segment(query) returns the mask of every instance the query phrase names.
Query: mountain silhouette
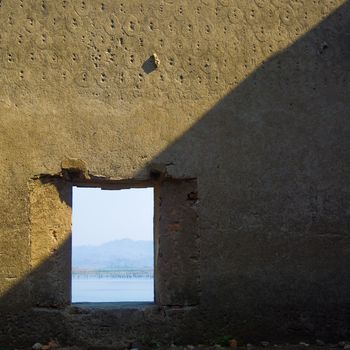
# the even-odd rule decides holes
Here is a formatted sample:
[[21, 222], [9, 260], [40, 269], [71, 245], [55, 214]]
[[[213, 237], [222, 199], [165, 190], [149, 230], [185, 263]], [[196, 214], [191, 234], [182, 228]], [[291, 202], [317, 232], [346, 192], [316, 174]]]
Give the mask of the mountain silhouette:
[[72, 263], [73, 269], [108, 269], [131, 268], [153, 268], [153, 241], [136, 241], [129, 239], [123, 239], [121, 240], [114, 240], [97, 246], [91, 245], [73, 246]]

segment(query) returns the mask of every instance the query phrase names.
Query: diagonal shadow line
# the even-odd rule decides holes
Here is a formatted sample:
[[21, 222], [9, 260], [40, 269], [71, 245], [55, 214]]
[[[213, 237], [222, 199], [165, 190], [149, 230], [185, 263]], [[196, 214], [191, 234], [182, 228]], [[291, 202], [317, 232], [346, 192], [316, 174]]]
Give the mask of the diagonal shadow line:
[[[48, 271], [58, 256], [54, 254], [1, 297], [0, 341], [10, 344], [29, 344], [41, 337], [47, 339], [56, 337], [65, 342], [82, 342], [87, 333], [78, 331], [83, 326], [96, 331], [87, 341], [94, 343], [92, 337], [114, 338], [126, 334], [132, 337], [149, 329], [146, 323], [160, 328], [149, 332], [154, 339], [168, 339], [176, 337], [182, 341], [201, 339], [213, 340], [216, 336], [233, 332], [243, 339], [299, 339], [303, 337], [321, 337], [326, 340], [350, 336], [348, 326], [350, 316], [347, 311], [350, 304], [350, 272], [348, 268], [349, 227], [347, 209], [350, 203], [349, 173], [350, 127], [348, 110], [350, 58], [350, 5], [348, 1], [332, 14], [290, 46], [267, 61], [222, 99], [182, 136], [153, 159], [152, 163], [169, 164], [168, 173], [175, 176], [197, 176], [199, 181], [201, 241], [201, 274], [202, 304], [199, 321], [193, 324], [193, 317], [180, 317], [178, 322], [171, 318], [168, 324], [163, 318], [133, 312], [121, 321], [120, 314], [109, 316], [102, 312], [70, 318], [59, 310], [36, 314], [30, 309], [32, 281], [42, 281], [42, 271]], [[28, 298], [28, 309], [23, 308], [23, 296]], [[103, 322], [107, 322], [108, 331], [103, 334]], [[23, 310], [15, 310], [18, 304]]]
[[[272, 57], [217, 103], [188, 130], [151, 161], [157, 164], [173, 164], [166, 168], [170, 176], [198, 177], [200, 234], [201, 240], [201, 273], [202, 305], [212, 320], [211, 328], [232, 333], [232, 329], [239, 329], [238, 334], [253, 335], [259, 329], [275, 338], [276, 334], [271, 329], [279, 330], [280, 334], [317, 333], [321, 336], [347, 333], [345, 320], [350, 319], [346, 309], [349, 304], [350, 274], [347, 269], [349, 230], [347, 209], [350, 203], [348, 175], [350, 168], [350, 125], [348, 108], [350, 60], [350, 4], [348, 0], [332, 14], [286, 49]], [[249, 320], [243, 327], [241, 320]]]

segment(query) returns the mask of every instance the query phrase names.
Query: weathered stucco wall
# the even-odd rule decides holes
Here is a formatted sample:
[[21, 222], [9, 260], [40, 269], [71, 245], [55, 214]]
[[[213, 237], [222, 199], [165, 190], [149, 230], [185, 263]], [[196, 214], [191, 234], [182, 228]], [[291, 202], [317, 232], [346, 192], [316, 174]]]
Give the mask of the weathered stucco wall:
[[[223, 334], [233, 334], [240, 339], [323, 337], [333, 338], [350, 336], [348, 307], [350, 303], [349, 236], [350, 195], [349, 174], [349, 133], [350, 7], [348, 1], [274, 0], [128, 1], [2, 0], [0, 4], [0, 177], [0, 304], [3, 311], [0, 323], [0, 340], [27, 344], [41, 337], [58, 337], [63, 342], [81, 342], [110, 346], [148, 336], [155, 341], [210, 341]], [[150, 180], [154, 169], [161, 169], [162, 176], [174, 179], [196, 179], [198, 188], [196, 242], [199, 246], [200, 305], [193, 307], [157, 307], [145, 310], [85, 311], [73, 309], [30, 309], [45, 292], [44, 283], [50, 291], [60, 274], [69, 272], [69, 267], [60, 266], [69, 246], [69, 178], [61, 196], [49, 185], [36, 188], [39, 175], [62, 176], [62, 160], [78, 159], [86, 164], [85, 174], [92, 179], [137, 181]], [[56, 199], [49, 207], [65, 218], [49, 224], [45, 238], [45, 220], [51, 219], [36, 206], [39, 197]], [[54, 225], [66, 240], [59, 248], [53, 239]], [[41, 237], [52, 246], [46, 250], [33, 243], [33, 237]], [[154, 52], [161, 61], [156, 68], [149, 58]], [[67, 299], [66, 291], [56, 291], [61, 300]]]

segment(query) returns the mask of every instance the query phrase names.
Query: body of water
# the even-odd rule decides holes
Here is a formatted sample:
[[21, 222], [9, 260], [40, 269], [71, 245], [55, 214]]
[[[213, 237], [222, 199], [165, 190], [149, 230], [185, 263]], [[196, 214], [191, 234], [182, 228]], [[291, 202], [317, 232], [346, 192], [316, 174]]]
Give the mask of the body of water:
[[139, 279], [137, 278], [120, 279], [106, 278], [72, 278], [72, 302], [130, 302], [134, 301], [137, 302], [149, 301], [154, 302], [154, 282], [152, 278]]

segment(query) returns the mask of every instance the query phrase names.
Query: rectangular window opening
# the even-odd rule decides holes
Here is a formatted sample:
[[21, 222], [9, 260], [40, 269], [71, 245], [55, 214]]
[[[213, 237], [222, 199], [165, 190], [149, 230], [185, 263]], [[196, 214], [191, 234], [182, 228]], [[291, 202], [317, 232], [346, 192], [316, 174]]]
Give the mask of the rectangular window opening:
[[72, 303], [133, 302], [154, 302], [154, 229], [153, 225], [154, 207], [154, 187], [108, 190], [97, 188], [79, 187], [73, 186], [72, 246]]

